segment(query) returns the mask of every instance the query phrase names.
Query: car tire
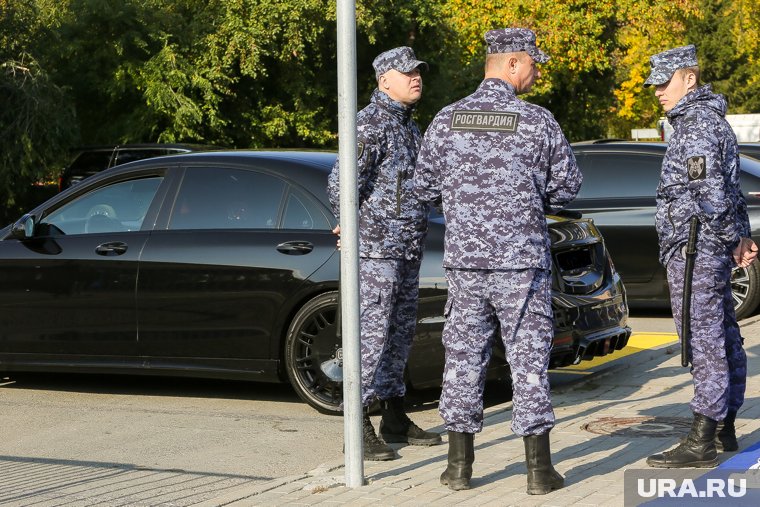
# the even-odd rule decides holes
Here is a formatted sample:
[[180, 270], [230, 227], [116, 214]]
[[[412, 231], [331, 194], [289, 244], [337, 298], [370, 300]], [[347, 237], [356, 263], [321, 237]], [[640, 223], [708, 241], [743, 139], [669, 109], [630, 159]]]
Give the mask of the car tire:
[[743, 319], [753, 314], [760, 304], [760, 269], [758, 262], [754, 262], [746, 268], [737, 268], [733, 270], [731, 277], [731, 284], [732, 292], [735, 304], [735, 310], [737, 319]]
[[338, 292], [332, 291], [314, 297], [301, 307], [291, 322], [286, 337], [284, 354], [286, 371], [291, 384], [299, 397], [323, 414], [338, 415], [342, 413], [340, 406], [342, 402], [343, 388], [342, 340], [337, 336], [338, 302]]

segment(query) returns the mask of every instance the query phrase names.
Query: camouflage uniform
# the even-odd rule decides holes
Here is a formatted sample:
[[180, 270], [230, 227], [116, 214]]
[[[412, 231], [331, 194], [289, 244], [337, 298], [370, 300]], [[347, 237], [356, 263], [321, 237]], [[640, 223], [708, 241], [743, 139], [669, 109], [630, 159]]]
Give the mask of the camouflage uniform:
[[[439, 411], [449, 432], [474, 433], [482, 430], [485, 371], [491, 354], [493, 336], [499, 326], [511, 369], [514, 388], [512, 430], [520, 436], [546, 434], [554, 424], [547, 374], [553, 334], [549, 241], [545, 213], [558, 211], [574, 198], [580, 187], [582, 178], [569, 145], [554, 117], [545, 109], [518, 99], [514, 87], [501, 79], [484, 79], [475, 93], [440, 110], [426, 132], [418, 159], [414, 185], [420, 199], [431, 203], [441, 199], [446, 222], [444, 264], [449, 287], [443, 341], [447, 356]], [[488, 53], [527, 51], [536, 62], [544, 63], [549, 57], [535, 47], [535, 35], [526, 29], [507, 29], [487, 33]], [[519, 48], [502, 47], [502, 44], [519, 44]]]
[[[385, 93], [376, 88], [371, 97], [370, 104], [359, 112], [357, 118], [358, 160], [359, 236], [360, 272], [362, 400], [366, 407], [375, 399], [383, 400], [405, 395], [404, 371], [415, 330], [419, 282], [419, 270], [427, 228], [428, 206], [417, 201], [413, 196], [411, 183], [421, 140], [421, 132], [412, 118], [413, 108], [393, 100]], [[411, 48], [401, 47], [381, 54], [373, 63], [378, 77], [391, 68], [410, 71], [426, 63], [415, 59]], [[339, 165], [337, 160], [329, 177], [328, 192], [335, 216], [339, 218]]]
[[[726, 102], [723, 96], [712, 93], [710, 85], [702, 85], [685, 96], [666, 114], [674, 129], [664, 160], [657, 195], [656, 225], [660, 242], [660, 261], [667, 269], [673, 315], [680, 335], [685, 262], [682, 252], [688, 239], [690, 218], [695, 215], [700, 222], [692, 284], [691, 329], [692, 370], [695, 394], [690, 406], [692, 411], [714, 420], [722, 420], [728, 411], [736, 412], [743, 403], [746, 377], [746, 358], [734, 310], [730, 280], [733, 262], [732, 253], [741, 238], [751, 236], [745, 200], [739, 186], [739, 159], [736, 137], [725, 119]], [[695, 46], [687, 46], [669, 50], [652, 57], [653, 72], [645, 84], [665, 84], [677, 69], [697, 66]]]

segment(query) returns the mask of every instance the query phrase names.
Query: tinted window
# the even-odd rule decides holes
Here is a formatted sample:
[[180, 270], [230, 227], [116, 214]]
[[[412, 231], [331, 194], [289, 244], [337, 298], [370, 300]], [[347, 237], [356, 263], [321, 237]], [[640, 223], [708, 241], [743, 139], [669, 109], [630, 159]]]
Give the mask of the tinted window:
[[744, 144], [739, 144], [739, 150], [741, 154], [751, 157], [755, 159], [760, 160], [760, 143], [756, 144], [750, 144], [752, 145]]
[[63, 182], [65, 187], [78, 182], [86, 177], [108, 168], [112, 154], [111, 150], [103, 151], [81, 152], [65, 171], [64, 177], [69, 180]]
[[324, 214], [321, 207], [310, 198], [301, 192], [291, 188], [286, 204], [282, 227], [286, 229], [306, 229], [331, 230], [330, 223]]
[[139, 230], [162, 179], [159, 176], [121, 182], [98, 188], [81, 196], [53, 212], [42, 220], [42, 224], [51, 224], [66, 235]]
[[[740, 166], [741, 170], [750, 174], [756, 177], [760, 177], [760, 158], [756, 159], [745, 157], [740, 158]], [[757, 155], [760, 157], [760, 154]]]
[[267, 174], [239, 169], [194, 167], [187, 169], [173, 210], [169, 229], [219, 229], [242, 228], [276, 228], [285, 186], [284, 182], [278, 178]]
[[584, 177], [582, 186], [578, 198], [640, 197], [645, 196], [650, 197], [655, 195], [658, 184], [662, 161], [662, 157], [654, 155], [621, 153], [578, 153], [577, 160]]
[[189, 150], [181, 150], [160, 148], [152, 149], [132, 149], [126, 148], [117, 150], [113, 166], [124, 164], [129, 162], [171, 154], [187, 152]]

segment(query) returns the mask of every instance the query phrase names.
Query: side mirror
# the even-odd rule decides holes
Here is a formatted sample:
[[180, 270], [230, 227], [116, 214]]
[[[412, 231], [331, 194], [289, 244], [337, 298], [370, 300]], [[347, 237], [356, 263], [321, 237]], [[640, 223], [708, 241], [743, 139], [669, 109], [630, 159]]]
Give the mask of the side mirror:
[[27, 214], [13, 224], [11, 231], [11, 235], [13, 238], [23, 240], [32, 238], [34, 234], [35, 225], [35, 216]]

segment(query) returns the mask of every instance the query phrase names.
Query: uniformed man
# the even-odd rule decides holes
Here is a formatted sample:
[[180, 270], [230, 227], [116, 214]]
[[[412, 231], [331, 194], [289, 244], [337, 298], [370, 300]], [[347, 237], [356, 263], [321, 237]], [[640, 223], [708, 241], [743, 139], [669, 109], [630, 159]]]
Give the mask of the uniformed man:
[[[415, 105], [421, 98], [422, 84], [420, 69], [428, 65], [418, 59], [410, 47], [399, 47], [380, 54], [373, 62], [378, 86], [371, 96], [370, 104], [357, 115], [358, 157], [360, 303], [362, 401], [365, 408], [363, 419], [364, 458], [370, 460], [387, 460], [396, 458], [394, 450], [386, 443], [407, 443], [413, 445], [434, 445], [442, 442], [439, 434], [423, 431], [409, 419], [404, 410], [405, 381], [404, 372], [415, 331], [419, 285], [419, 272], [427, 228], [428, 206], [419, 202], [412, 193], [411, 183], [421, 139], [421, 132], [412, 117]], [[329, 178], [328, 192], [335, 216], [339, 218], [339, 166], [337, 160]], [[382, 416], [379, 428], [380, 438], [376, 435], [366, 408], [379, 399]], [[339, 235], [339, 225], [334, 232]]]
[[449, 287], [444, 331], [445, 369], [439, 410], [449, 434], [448, 466], [439, 479], [453, 490], [469, 489], [474, 457], [474, 433], [482, 431], [484, 378], [491, 354], [492, 339], [499, 328], [512, 374], [513, 392], [512, 430], [524, 438], [529, 494], [544, 494], [563, 486], [564, 478], [552, 468], [548, 434], [555, 423], [547, 374], [553, 337], [549, 240], [545, 213], [559, 211], [575, 197], [583, 180], [569, 145], [553, 115], [544, 108], [519, 100], [518, 95], [529, 91], [540, 74], [537, 66], [550, 58], [537, 48], [535, 34], [527, 29], [511, 28], [486, 32], [487, 53], [484, 78], [475, 93], [441, 110], [426, 131], [413, 184], [420, 199], [429, 203], [441, 199], [446, 225], [443, 262]]
[[[650, 57], [651, 73], [644, 85], [655, 85], [655, 93], [674, 128], [663, 163], [657, 194], [656, 225], [660, 243], [660, 261], [667, 269], [673, 314], [677, 329], [681, 334], [684, 282], [689, 283], [685, 270], [685, 249], [693, 216], [698, 220], [690, 304], [691, 360], [695, 394], [689, 406], [694, 414], [691, 430], [686, 439], [673, 450], [648, 457], [647, 464], [657, 468], [714, 467], [717, 463], [716, 444], [727, 452], [738, 449], [734, 424], [737, 412], [744, 400], [746, 373], [746, 358], [735, 314], [730, 281], [732, 268], [737, 265], [747, 267], [757, 255], [757, 248], [750, 238], [750, 229], [745, 201], [739, 185], [740, 165], [736, 138], [725, 117], [727, 105], [723, 96], [714, 94], [709, 85], [701, 85], [695, 46], [689, 45], [668, 50]], [[717, 425], [722, 419], [725, 423], [716, 436]]]

